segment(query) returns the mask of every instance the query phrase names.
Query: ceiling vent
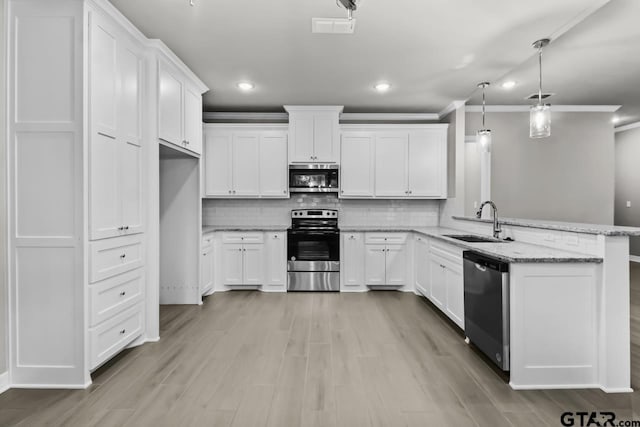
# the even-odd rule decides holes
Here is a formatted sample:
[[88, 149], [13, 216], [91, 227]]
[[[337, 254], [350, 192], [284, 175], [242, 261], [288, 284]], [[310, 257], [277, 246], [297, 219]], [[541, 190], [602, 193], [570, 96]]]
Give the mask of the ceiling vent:
[[[527, 100], [538, 100], [539, 98], [539, 93], [534, 93], [530, 95], [524, 98]], [[556, 94], [554, 93], [542, 93], [542, 94], [541, 98], [544, 100]]]
[[327, 34], [353, 34], [354, 32], [356, 20], [354, 19], [349, 20], [348, 18], [312, 18], [312, 33]]

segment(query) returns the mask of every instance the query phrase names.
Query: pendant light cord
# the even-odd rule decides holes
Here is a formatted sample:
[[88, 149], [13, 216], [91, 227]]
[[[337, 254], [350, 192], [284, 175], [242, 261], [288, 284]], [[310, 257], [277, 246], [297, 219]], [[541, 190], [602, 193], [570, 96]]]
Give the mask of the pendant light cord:
[[540, 46], [539, 49], [539, 105], [542, 105], [542, 46]]
[[485, 126], [485, 87], [483, 84], [482, 99], [482, 127], [484, 130]]

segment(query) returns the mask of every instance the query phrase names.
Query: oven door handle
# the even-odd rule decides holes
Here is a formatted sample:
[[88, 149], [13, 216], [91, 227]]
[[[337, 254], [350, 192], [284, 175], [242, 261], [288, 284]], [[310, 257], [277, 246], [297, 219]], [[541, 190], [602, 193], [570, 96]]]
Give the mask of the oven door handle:
[[290, 230], [287, 232], [293, 235], [305, 235], [320, 236], [335, 235], [339, 235], [340, 233], [339, 231], [331, 230]]

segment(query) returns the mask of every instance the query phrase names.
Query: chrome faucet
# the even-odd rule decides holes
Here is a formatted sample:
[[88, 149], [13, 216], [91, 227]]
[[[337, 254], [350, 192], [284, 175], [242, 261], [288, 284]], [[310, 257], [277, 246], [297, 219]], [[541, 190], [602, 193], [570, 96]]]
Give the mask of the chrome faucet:
[[498, 221], [498, 213], [497, 208], [494, 202], [490, 201], [484, 201], [480, 206], [480, 207], [476, 213], [476, 217], [479, 219], [482, 215], [482, 211], [485, 205], [490, 205], [492, 209], [493, 213], [493, 237], [498, 239], [500, 234], [502, 230]]

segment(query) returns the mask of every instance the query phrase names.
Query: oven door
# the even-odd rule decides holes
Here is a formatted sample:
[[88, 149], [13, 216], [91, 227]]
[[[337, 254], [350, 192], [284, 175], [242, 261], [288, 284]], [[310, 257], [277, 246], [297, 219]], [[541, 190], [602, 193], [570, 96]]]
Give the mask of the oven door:
[[[290, 192], [338, 192], [339, 183], [338, 174], [338, 169], [332, 164], [333, 168], [302, 168], [299, 166], [291, 166], [289, 170], [289, 184]], [[322, 166], [320, 165], [311, 165], [314, 166]]]
[[334, 229], [290, 229], [288, 232], [288, 271], [304, 271], [308, 272], [319, 271], [339, 271], [339, 262], [340, 258], [339, 249], [339, 231]]

